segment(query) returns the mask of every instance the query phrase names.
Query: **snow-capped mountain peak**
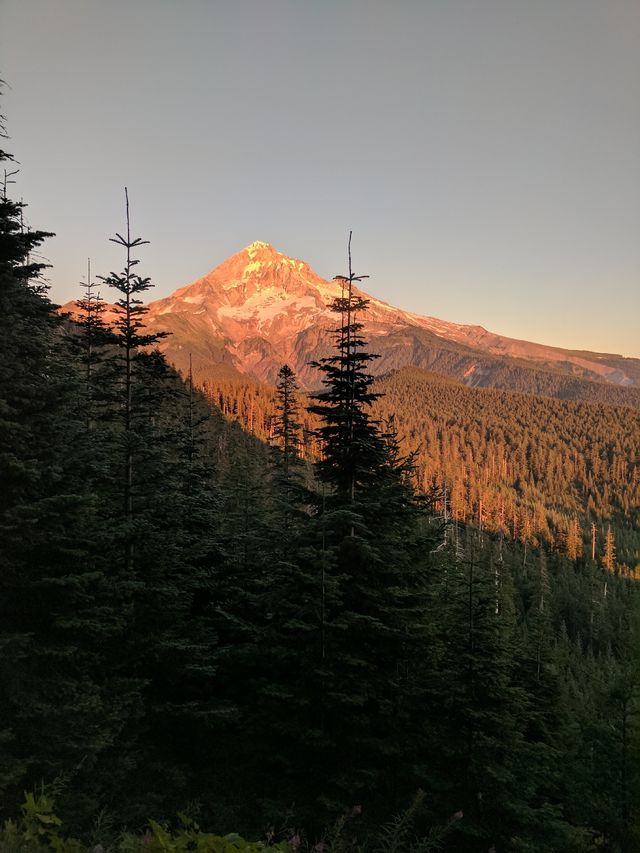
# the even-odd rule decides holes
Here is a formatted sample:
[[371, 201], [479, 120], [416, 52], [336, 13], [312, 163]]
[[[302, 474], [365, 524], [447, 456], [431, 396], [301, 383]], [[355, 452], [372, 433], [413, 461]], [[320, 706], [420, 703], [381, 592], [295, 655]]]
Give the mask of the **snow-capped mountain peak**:
[[[318, 387], [321, 377], [309, 363], [332, 352], [338, 318], [330, 308], [332, 301], [343, 294], [344, 281], [322, 279], [303, 261], [285, 255], [266, 242], [258, 240], [240, 250], [201, 278], [150, 304], [147, 320], [150, 329], [173, 333], [161, 343], [170, 359], [183, 369], [191, 352], [195, 369], [203, 376], [225, 365], [236, 372], [273, 382], [282, 364], [288, 364], [297, 372], [300, 383], [309, 388]], [[500, 336], [477, 326], [467, 326], [407, 312], [368, 295], [354, 285], [355, 294], [369, 299], [368, 309], [360, 317], [372, 350], [382, 356], [372, 364], [372, 369], [380, 373], [407, 365], [425, 367], [457, 377], [466, 383], [488, 385], [504, 381], [505, 358], [509, 363], [515, 388], [534, 383], [522, 374], [523, 361], [535, 369], [621, 385], [640, 385], [640, 361], [593, 353], [579, 353]]]

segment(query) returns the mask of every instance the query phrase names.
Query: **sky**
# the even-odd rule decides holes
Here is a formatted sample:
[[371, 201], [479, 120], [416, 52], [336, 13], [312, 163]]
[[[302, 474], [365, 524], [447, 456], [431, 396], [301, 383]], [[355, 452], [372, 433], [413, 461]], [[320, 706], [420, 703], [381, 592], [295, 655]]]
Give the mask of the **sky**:
[[151, 243], [142, 250], [139, 271], [154, 281], [156, 299], [196, 279], [254, 240], [266, 241], [328, 278], [345, 272], [348, 231], [353, 230], [354, 272], [369, 275], [368, 292], [404, 309], [540, 343], [640, 357], [640, 2], [631, 0], [173, 0], [0, 0], [0, 76], [6, 83], [0, 104], [10, 139], [4, 146], [21, 162], [12, 196], [25, 199], [30, 226], [57, 233], [42, 249], [50, 263], [51, 298], [60, 303], [79, 296], [89, 256], [96, 275], [122, 268], [122, 257], [108, 238], [124, 227], [124, 186], [128, 186], [133, 231]]

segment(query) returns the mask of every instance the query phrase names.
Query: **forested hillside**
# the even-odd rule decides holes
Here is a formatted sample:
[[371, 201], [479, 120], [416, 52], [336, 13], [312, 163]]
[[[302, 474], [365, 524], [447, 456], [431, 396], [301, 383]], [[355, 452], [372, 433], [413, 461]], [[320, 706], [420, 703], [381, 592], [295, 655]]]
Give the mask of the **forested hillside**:
[[[437, 502], [438, 513], [448, 516], [535, 545], [541, 543], [572, 558], [592, 554], [599, 563], [607, 558], [607, 541], [612, 539], [616, 554], [609, 568], [625, 572], [637, 570], [640, 559], [640, 416], [634, 408], [576, 401], [566, 401], [490, 389], [469, 388], [449, 378], [418, 369], [405, 368], [376, 381], [375, 389], [383, 395], [373, 408], [382, 423], [392, 419], [404, 452], [414, 454], [416, 484], [424, 490], [435, 483], [443, 493]], [[203, 395], [230, 419], [236, 420], [263, 440], [272, 438], [274, 426], [274, 389], [268, 386], [243, 378], [222, 378], [202, 384]], [[302, 449], [310, 458], [319, 451], [314, 436], [318, 421], [308, 413], [301, 416], [305, 439]]]
[[387, 376], [376, 385], [384, 395], [375, 409], [383, 421], [394, 416], [397, 432], [405, 438], [407, 448], [416, 451], [416, 463], [424, 485], [433, 479], [448, 490], [447, 505], [451, 517], [534, 543], [543, 541], [572, 558], [590, 552], [595, 532], [595, 555], [604, 560], [607, 531], [612, 527], [618, 556], [613, 565], [634, 569], [640, 565], [640, 414], [633, 408], [547, 398], [486, 389], [470, 389], [425, 372], [409, 369]]
[[[399, 446], [399, 413], [382, 427], [375, 412], [391, 414], [395, 395], [414, 393], [397, 378], [375, 385], [366, 337], [366, 300], [353, 294], [351, 268], [344, 296], [333, 301], [335, 349], [316, 364], [324, 383], [304, 414], [293, 371], [283, 367], [268, 416], [249, 393], [242, 404], [271, 439], [262, 442], [222, 416], [229, 402], [210, 387], [206, 398], [170, 369], [145, 325], [143, 241], [131, 231], [129, 205], [117, 238], [124, 265], [102, 279], [118, 300], [116, 324], [106, 329], [91, 274], [87, 278], [78, 326], [61, 323], [47, 297], [37, 253], [47, 234], [23, 226], [24, 205], [5, 196], [0, 204], [0, 782], [2, 819], [16, 818], [25, 793], [43, 789], [63, 821], [63, 829], [27, 795], [25, 826], [5, 822], [0, 840], [18, 850], [64, 850], [59, 833], [75, 833], [81, 840], [66, 850], [170, 849], [168, 835], [143, 833], [149, 821], [190, 827], [192, 850], [198, 826], [281, 842], [280, 850], [368, 851], [505, 851], [634, 853], [639, 844], [638, 594], [635, 582], [589, 556], [536, 548], [537, 531], [514, 541], [475, 522], [471, 488], [466, 515], [451, 497], [457, 523], [443, 523], [443, 500], [436, 465], [417, 489], [411, 463]], [[502, 431], [455, 386], [425, 380], [424, 395], [415, 396], [416, 413], [426, 394], [446, 426], [457, 407], [475, 415], [465, 482], [482, 484], [493, 453], [534, 507], [547, 463], [532, 436], [529, 453], [514, 448], [529, 428], [529, 410], [515, 396], [490, 398]], [[599, 530], [609, 521], [602, 508], [633, 512], [634, 492], [625, 489], [616, 501], [600, 487], [605, 468], [626, 483], [635, 420], [603, 410], [587, 434], [577, 408], [567, 425], [553, 422], [560, 409], [546, 400], [530, 409], [560, 448], [549, 477], [564, 476], [565, 465], [591, 478]], [[457, 420], [442, 440], [444, 470], [464, 432]], [[313, 434], [314, 461], [303, 451], [305, 419]], [[613, 451], [594, 468], [606, 441]]]
[[447, 340], [425, 329], [407, 327], [376, 340], [375, 344], [381, 356], [374, 371], [379, 375], [413, 366], [446, 376], [472, 387], [486, 387], [569, 400], [579, 400], [640, 408], [640, 389], [598, 380], [595, 373], [581, 369], [570, 363], [528, 361], [522, 358], [504, 357], [484, 352], [460, 342]]

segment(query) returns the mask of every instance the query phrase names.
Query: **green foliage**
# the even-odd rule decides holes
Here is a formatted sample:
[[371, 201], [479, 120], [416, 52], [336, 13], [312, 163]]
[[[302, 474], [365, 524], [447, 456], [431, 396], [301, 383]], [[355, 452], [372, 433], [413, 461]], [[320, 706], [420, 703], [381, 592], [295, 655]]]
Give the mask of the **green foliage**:
[[[54, 801], [42, 790], [39, 794], [26, 793], [18, 821], [6, 820], [0, 832], [0, 849], [5, 853], [96, 853], [185, 853], [192, 850], [201, 853], [290, 853], [311, 847], [300, 834], [289, 832], [288, 840], [247, 841], [235, 832], [223, 836], [203, 831], [193, 819], [183, 814], [179, 815], [180, 826], [173, 830], [154, 820], [149, 821], [148, 828], [139, 834], [121, 832], [106, 848], [101, 845], [88, 845], [65, 834], [61, 821], [54, 812]], [[357, 809], [340, 817], [324, 840], [312, 846], [314, 850], [328, 853], [430, 853], [441, 850], [443, 839], [461, 817], [461, 813], [452, 816], [445, 826], [432, 828], [425, 836], [416, 835], [414, 827], [417, 816], [422, 809], [424, 793], [419, 791], [410, 807], [384, 825], [368, 840], [362, 842], [348, 830], [349, 821], [358, 813]]]
[[63, 833], [62, 822], [54, 812], [54, 802], [44, 791], [37, 795], [30, 792], [25, 794], [19, 821], [7, 820], [0, 831], [0, 849], [5, 853], [95, 853], [143, 853], [186, 853], [193, 850], [202, 853], [290, 853], [292, 848], [286, 841], [275, 844], [259, 842], [248, 842], [236, 833], [222, 836], [204, 832], [192, 821], [183, 817], [183, 826], [174, 833], [155, 821], [150, 821], [148, 830], [138, 835], [124, 833], [105, 849], [102, 845], [90, 846]]
[[43, 790], [38, 794], [26, 791], [21, 809], [21, 815], [18, 821], [6, 820], [0, 831], [0, 849], [5, 853], [44, 853], [49, 850], [58, 853], [83, 853], [87, 847], [77, 839], [61, 836], [61, 828], [62, 822], [54, 812], [54, 802]]

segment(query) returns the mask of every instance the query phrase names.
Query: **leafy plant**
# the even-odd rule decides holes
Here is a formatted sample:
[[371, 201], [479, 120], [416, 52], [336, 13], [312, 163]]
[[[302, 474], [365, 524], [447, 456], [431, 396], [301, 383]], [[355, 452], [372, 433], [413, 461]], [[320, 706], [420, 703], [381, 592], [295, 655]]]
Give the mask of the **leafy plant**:
[[38, 794], [25, 791], [25, 798], [21, 808], [21, 817], [17, 822], [7, 819], [0, 832], [0, 849], [5, 853], [40, 853], [40, 851], [55, 851], [55, 853], [81, 853], [85, 848], [78, 839], [61, 837], [58, 831], [62, 823], [60, 819], [54, 812], [54, 799], [43, 790]]

